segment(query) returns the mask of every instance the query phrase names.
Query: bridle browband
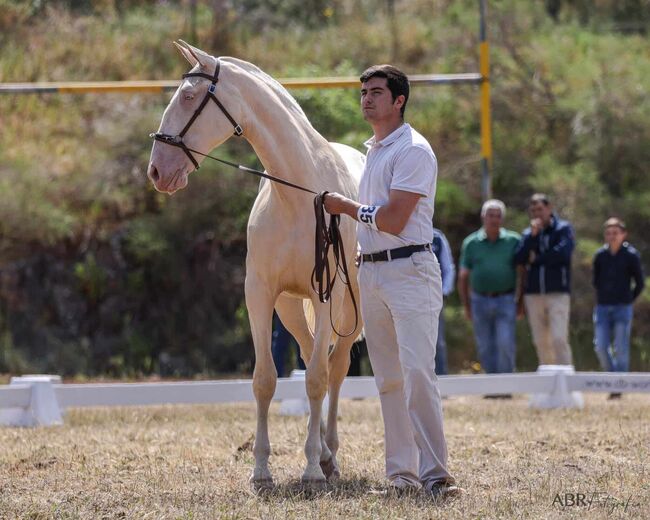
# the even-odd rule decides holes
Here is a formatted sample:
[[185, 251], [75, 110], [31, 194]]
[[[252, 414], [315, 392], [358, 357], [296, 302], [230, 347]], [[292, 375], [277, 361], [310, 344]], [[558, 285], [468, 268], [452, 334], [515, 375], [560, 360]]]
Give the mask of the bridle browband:
[[[319, 193], [286, 180], [255, 169], [244, 166], [203, 153], [188, 147], [183, 141], [183, 137], [211, 98], [234, 127], [234, 135], [239, 137], [243, 135], [243, 130], [215, 95], [220, 69], [220, 61], [217, 57], [214, 75], [198, 72], [183, 74], [182, 78], [197, 77], [208, 79], [211, 83], [201, 103], [180, 133], [176, 135], [160, 133], [150, 133], [150, 137], [157, 141], [181, 148], [198, 171], [199, 165], [192, 153], [203, 156], [244, 171], [302, 191], [314, 194], [314, 208], [316, 220], [315, 245], [315, 266], [312, 272], [311, 281], [312, 289], [319, 295], [319, 299], [323, 304], [330, 300], [330, 322], [333, 330], [339, 337], [348, 337], [356, 331], [359, 318], [356, 300], [353, 293], [343, 244], [341, 240], [339, 228], [340, 215], [330, 215], [329, 226], [327, 225], [324, 206], [324, 199], [327, 191]], [[343, 335], [337, 331], [332, 319], [331, 293], [338, 274], [343, 284], [347, 286], [353, 305], [355, 316], [355, 325], [349, 333]], [[331, 246], [335, 262], [334, 273], [332, 277], [328, 258]]]
[[202, 72], [186, 73], [182, 75], [183, 80], [190, 77], [200, 77], [212, 81], [201, 103], [185, 126], [178, 135], [174, 135], [159, 133], [155, 133], [149, 134], [153, 139], [170, 145], [180, 147], [192, 162], [196, 169], [199, 169], [199, 164], [192, 154], [192, 152], [199, 153], [191, 149], [183, 142], [183, 138], [191, 126], [201, 113], [209, 100], [213, 100], [225, 116], [233, 126], [234, 130], [234, 135], [240, 137], [243, 133], [243, 129], [235, 120], [215, 95], [217, 83], [219, 79], [220, 67], [220, 61], [217, 57], [214, 75], [210, 75]]

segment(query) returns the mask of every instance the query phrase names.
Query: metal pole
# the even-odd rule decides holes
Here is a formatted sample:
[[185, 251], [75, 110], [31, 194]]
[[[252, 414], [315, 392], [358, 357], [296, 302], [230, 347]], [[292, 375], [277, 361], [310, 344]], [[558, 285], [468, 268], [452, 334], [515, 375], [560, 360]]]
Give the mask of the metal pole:
[[[180, 80], [153, 80], [151, 81], [114, 81], [92, 82], [52, 82], [30, 83], [0, 83], [0, 95], [7, 94], [65, 93], [70, 94], [121, 92], [129, 93], [138, 92], [156, 92], [175, 91], [180, 84]], [[319, 88], [359, 88], [360, 83], [358, 77], [321, 77], [319, 78], [279, 78], [278, 81], [287, 88], [292, 89]], [[456, 74], [417, 74], [409, 75], [409, 80], [412, 85], [421, 86], [460, 84], [481, 84], [483, 80], [481, 73], [460, 73]]]
[[492, 145], [491, 124], [490, 101], [489, 51], [486, 30], [486, 13], [487, 11], [486, 0], [479, 0], [480, 16], [480, 45], [479, 49], [480, 55], [480, 72], [482, 79], [480, 91], [481, 95], [481, 155], [482, 173], [481, 188], [482, 198], [484, 201], [492, 197], [492, 184], [490, 175], [490, 171], [492, 164]]

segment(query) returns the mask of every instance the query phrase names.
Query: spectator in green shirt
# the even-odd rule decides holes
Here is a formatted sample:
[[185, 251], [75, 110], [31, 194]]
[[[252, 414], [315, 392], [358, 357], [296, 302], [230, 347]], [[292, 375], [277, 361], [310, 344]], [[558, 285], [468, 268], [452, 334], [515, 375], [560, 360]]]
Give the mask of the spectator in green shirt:
[[505, 204], [499, 200], [493, 199], [485, 202], [481, 208], [482, 227], [465, 238], [462, 244], [458, 288], [466, 317], [472, 321], [474, 330], [478, 357], [482, 367], [486, 373], [512, 373], [515, 367], [515, 328], [518, 306], [516, 301], [517, 275], [514, 257], [520, 238], [519, 234], [502, 227], [506, 212]]

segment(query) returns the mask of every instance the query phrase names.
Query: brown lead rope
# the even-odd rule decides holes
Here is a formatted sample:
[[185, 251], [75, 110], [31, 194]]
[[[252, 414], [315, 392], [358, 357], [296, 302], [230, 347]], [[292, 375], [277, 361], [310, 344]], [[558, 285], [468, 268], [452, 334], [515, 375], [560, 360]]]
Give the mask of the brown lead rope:
[[[324, 197], [329, 192], [325, 191], [314, 197], [314, 207], [316, 223], [315, 240], [315, 265], [311, 279], [312, 289], [318, 294], [320, 302], [325, 303], [330, 299], [330, 322], [333, 330], [340, 337], [350, 337], [358, 327], [358, 310], [347, 268], [347, 263], [344, 248], [339, 229], [340, 215], [330, 215], [329, 227], [326, 221], [326, 213], [324, 207]], [[352, 301], [355, 314], [355, 324], [352, 330], [346, 334], [341, 334], [333, 324], [331, 295], [338, 274], [342, 283], [347, 286], [348, 292]], [[328, 258], [330, 246], [335, 259], [335, 269], [332, 277]]]

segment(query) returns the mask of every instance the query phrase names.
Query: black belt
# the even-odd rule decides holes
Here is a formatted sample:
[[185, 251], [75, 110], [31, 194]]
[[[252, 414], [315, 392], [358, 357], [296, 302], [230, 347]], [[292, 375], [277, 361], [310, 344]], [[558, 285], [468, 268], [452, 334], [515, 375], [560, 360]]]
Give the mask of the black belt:
[[411, 245], [383, 251], [367, 254], [363, 254], [362, 257], [363, 262], [370, 262], [389, 261], [397, 259], [406, 258], [410, 257], [414, 253], [432, 249], [430, 244], [422, 244], [420, 245]]

